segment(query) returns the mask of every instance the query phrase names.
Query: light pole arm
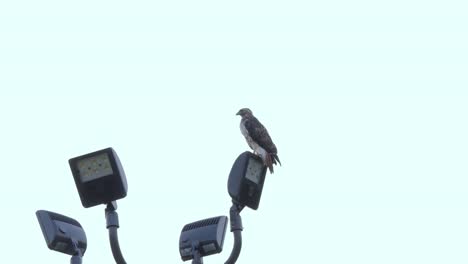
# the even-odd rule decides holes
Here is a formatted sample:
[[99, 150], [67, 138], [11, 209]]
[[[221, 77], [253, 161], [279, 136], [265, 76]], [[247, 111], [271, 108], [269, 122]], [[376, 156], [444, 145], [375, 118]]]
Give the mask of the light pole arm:
[[76, 255], [72, 256], [72, 257], [70, 261], [71, 264], [82, 264], [82, 259], [81, 255]]
[[243, 229], [241, 215], [240, 217], [240, 213], [244, 207], [243, 205], [240, 205], [234, 202], [230, 210], [230, 218], [231, 232], [233, 232], [234, 238], [234, 243], [232, 251], [228, 259], [225, 263], [226, 264], [235, 264], [240, 254], [242, 246], [242, 235], [241, 233]]
[[198, 250], [195, 250], [194, 253], [193, 257], [192, 264], [203, 264], [203, 259], [200, 254]]
[[76, 240], [72, 239], [72, 244], [74, 248], [75, 252], [75, 254], [71, 257], [70, 262], [70, 264], [82, 264], [82, 257], [83, 255], [81, 251], [78, 246], [78, 242]]
[[108, 204], [106, 210], [105, 209], [106, 223], [107, 228], [109, 231], [109, 236], [110, 244], [113, 256], [117, 264], [126, 264], [126, 262], [122, 254], [119, 243], [117, 229], [119, 228], [119, 224], [118, 215], [116, 211], [117, 207], [117, 205], [115, 201], [113, 202]]

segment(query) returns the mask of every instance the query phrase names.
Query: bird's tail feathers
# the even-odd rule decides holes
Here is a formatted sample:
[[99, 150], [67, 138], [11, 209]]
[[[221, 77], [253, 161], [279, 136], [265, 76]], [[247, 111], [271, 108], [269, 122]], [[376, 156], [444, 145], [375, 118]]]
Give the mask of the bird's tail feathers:
[[272, 154], [267, 153], [266, 157], [265, 158], [265, 164], [268, 168], [271, 174], [273, 174], [274, 173], [273, 164], [277, 164], [276, 163], [275, 159], [274, 159]]
[[273, 167], [273, 165], [277, 165], [279, 163], [280, 167], [281, 165], [281, 163], [279, 158], [277, 154], [269, 153], [266, 156], [265, 161], [265, 165], [268, 167], [271, 174], [274, 172]]
[[281, 167], [281, 163], [277, 154], [271, 154], [272, 158], [272, 161], [276, 166], [277, 162], [280, 164]]

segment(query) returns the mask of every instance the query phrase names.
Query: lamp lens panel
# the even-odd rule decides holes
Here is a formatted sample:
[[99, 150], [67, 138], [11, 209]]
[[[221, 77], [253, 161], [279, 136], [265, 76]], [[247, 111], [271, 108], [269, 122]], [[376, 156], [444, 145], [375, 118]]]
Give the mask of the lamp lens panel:
[[250, 158], [247, 166], [246, 173], [245, 177], [256, 184], [260, 184], [260, 182], [263, 170], [263, 163], [262, 163], [259, 161], [252, 158]]
[[208, 253], [211, 252], [216, 252], [216, 248], [217, 249], [215, 244], [214, 243], [210, 243], [202, 246], [204, 252]]
[[186, 247], [188, 248], [184, 248], [180, 250], [181, 255], [184, 256], [191, 256], [192, 254], [192, 248], [190, 247]]
[[69, 246], [67, 243], [59, 241], [55, 244], [54, 249], [56, 251], [62, 252], [66, 252]]
[[103, 153], [96, 156], [83, 159], [77, 162], [77, 167], [79, 172], [80, 178], [82, 182], [87, 182], [103, 177], [114, 174], [113, 172], [109, 157], [107, 153]]

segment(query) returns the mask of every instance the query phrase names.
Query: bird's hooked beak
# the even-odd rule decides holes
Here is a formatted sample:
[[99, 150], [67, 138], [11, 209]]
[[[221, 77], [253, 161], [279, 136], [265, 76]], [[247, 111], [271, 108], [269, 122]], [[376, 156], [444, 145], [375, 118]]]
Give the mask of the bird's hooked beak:
[[237, 115], [241, 115], [241, 110], [240, 110], [235, 114]]

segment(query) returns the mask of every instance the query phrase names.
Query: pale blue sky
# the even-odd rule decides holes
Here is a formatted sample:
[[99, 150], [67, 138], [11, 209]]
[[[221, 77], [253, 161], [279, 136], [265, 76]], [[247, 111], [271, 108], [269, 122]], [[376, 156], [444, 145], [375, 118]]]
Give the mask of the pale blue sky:
[[[322, 264], [429, 263], [467, 263], [468, 233], [468, 146], [466, 117], [468, 112], [468, 22], [466, 1], [241, 1], [231, 2], [209, 1], [79, 1], [0, 1], [0, 89], [2, 184], [2, 263], [68, 263], [69, 257], [47, 249], [34, 213], [38, 209], [51, 210], [77, 219], [85, 228], [89, 244], [83, 263], [112, 263], [104, 216], [104, 206], [82, 209], [67, 162], [69, 158], [110, 146], [115, 148], [124, 166], [129, 184], [128, 198], [119, 201], [120, 235], [123, 253], [129, 263], [182, 263], [178, 251], [178, 238], [183, 224], [209, 217], [228, 214], [230, 202], [226, 187], [229, 171], [236, 157], [248, 148], [238, 128], [239, 118], [235, 114], [240, 107], [250, 107], [268, 129], [278, 147], [283, 166], [267, 178], [259, 211], [243, 211], [244, 243], [239, 263], [318, 263]], [[230, 253], [233, 239], [228, 231], [223, 254], [205, 258], [205, 263], [223, 263]]]

